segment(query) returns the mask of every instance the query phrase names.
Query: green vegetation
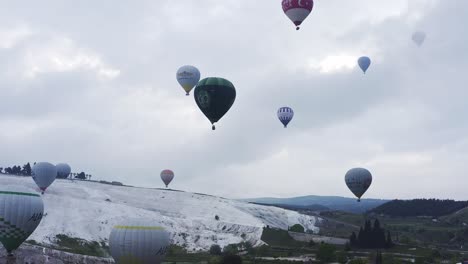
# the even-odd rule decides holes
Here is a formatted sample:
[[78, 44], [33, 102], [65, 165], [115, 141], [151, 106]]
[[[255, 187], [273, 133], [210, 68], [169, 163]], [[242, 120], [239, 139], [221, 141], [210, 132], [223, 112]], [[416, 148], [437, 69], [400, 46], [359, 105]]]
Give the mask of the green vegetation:
[[443, 200], [433, 199], [416, 199], [412, 200], [394, 200], [386, 203], [375, 208], [371, 210], [372, 213], [388, 215], [388, 216], [405, 217], [426, 216], [437, 217], [451, 214], [460, 210], [468, 206], [468, 202], [466, 201]]
[[305, 231], [305, 230], [303, 226], [299, 224], [296, 224], [289, 228], [289, 231], [294, 232], [300, 233], [304, 233]]
[[271, 246], [294, 247], [299, 247], [308, 245], [306, 244], [308, 243], [300, 242], [295, 240], [290, 236], [286, 230], [275, 229], [271, 228], [264, 228], [262, 233], [261, 240], [265, 242]]
[[335, 261], [336, 255], [336, 248], [335, 246], [323, 243], [324, 244], [320, 244], [318, 251], [316, 256], [320, 263], [327, 263]]
[[56, 236], [56, 244], [58, 247], [58, 249], [68, 252], [78, 254], [94, 256], [103, 257], [107, 257], [109, 256], [108, 252], [108, 248], [104, 242], [100, 243], [93, 241], [88, 241], [81, 239], [67, 236], [67, 235], [60, 234]]

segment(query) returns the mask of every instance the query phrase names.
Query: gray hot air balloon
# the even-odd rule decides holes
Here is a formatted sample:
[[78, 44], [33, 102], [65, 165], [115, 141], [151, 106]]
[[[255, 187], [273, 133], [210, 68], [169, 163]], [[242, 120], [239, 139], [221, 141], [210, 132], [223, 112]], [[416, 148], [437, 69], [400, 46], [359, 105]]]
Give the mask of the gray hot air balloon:
[[43, 195], [45, 191], [50, 185], [51, 185], [56, 178], [57, 176], [57, 170], [56, 166], [50, 163], [46, 162], [37, 162], [32, 168], [32, 177], [33, 179], [41, 190]]
[[71, 172], [71, 167], [67, 164], [63, 163], [60, 163], [56, 165], [57, 171], [57, 178], [62, 179], [67, 179]]
[[353, 194], [357, 197], [358, 197], [358, 201], [359, 203], [362, 196], [367, 190], [371, 184], [372, 182], [372, 176], [370, 172], [366, 169], [362, 168], [353, 168], [348, 171], [345, 176], [345, 180], [346, 184]]
[[163, 228], [146, 222], [132, 221], [132, 222], [114, 226], [111, 232], [109, 240], [110, 253], [117, 264], [137, 263], [140, 264], [161, 264], [169, 247], [169, 233]]
[[166, 189], [172, 180], [173, 180], [174, 176], [174, 172], [171, 170], [165, 169], [167, 170], [163, 170], [160, 174], [160, 176], [162, 180], [166, 186]]
[[414, 32], [412, 36], [412, 40], [419, 46], [421, 46], [423, 44], [426, 37], [426, 33], [421, 31], [418, 31]]
[[14, 249], [16, 249], [32, 234], [39, 224], [43, 216], [44, 206], [41, 197], [36, 193], [20, 188], [13, 186], [2, 186], [0, 189], [0, 241], [10, 256]]

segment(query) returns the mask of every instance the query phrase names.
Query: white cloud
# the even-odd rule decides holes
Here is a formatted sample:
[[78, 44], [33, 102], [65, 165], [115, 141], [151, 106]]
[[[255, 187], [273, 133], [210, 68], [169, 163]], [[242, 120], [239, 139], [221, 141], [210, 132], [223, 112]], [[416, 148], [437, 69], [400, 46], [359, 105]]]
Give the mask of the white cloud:
[[62, 37], [56, 37], [41, 44], [28, 49], [25, 55], [24, 62], [24, 76], [28, 78], [35, 78], [41, 74], [58, 72], [89, 71], [93, 71], [99, 77], [103, 79], [113, 79], [120, 75], [120, 70], [113, 68], [105, 64], [99, 56], [83, 49], [79, 48], [71, 39]]

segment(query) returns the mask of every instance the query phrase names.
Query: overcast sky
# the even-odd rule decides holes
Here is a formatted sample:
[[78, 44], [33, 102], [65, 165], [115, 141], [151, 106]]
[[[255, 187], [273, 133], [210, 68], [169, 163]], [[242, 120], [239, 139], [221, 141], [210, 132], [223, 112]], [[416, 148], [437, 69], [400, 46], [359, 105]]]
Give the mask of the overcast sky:
[[[298, 32], [283, 12], [280, 0], [194, 0], [122, 1], [109, 0], [55, 1], [19, 1], [2, 1], [0, 16], [0, 166], [9, 166], [30, 161], [68, 162], [74, 172], [84, 171], [93, 175], [93, 179], [114, 180], [137, 186], [163, 187], [159, 174], [162, 169], [173, 169], [176, 175], [171, 188], [237, 198], [268, 196], [331, 195], [352, 196], [343, 181], [347, 169], [360, 166], [368, 168], [375, 177], [366, 197], [378, 198], [409, 198], [428, 197], [467, 199], [468, 173], [468, 37], [466, 33], [468, 0], [316, 0], [313, 11]], [[202, 78], [210, 76], [223, 77], [233, 82], [238, 92], [233, 108], [219, 121], [216, 132], [191, 97], [186, 97], [175, 78], [175, 71], [186, 63], [200, 68]], [[286, 105], [295, 109], [295, 117], [286, 130], [277, 119], [276, 109]], [[363, 54], [371, 57], [373, 63], [365, 76], [357, 67], [356, 59]], [[411, 40], [412, 32], [424, 30], [428, 38], [419, 49]]]

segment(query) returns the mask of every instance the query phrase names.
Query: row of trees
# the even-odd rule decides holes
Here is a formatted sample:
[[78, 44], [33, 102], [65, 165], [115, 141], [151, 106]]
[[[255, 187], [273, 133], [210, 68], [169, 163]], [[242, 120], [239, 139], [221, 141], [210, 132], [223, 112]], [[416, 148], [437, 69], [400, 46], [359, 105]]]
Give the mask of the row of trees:
[[418, 216], [429, 216], [436, 217], [450, 214], [455, 212], [468, 206], [468, 201], [441, 200], [437, 199], [415, 199], [413, 200], [393, 200], [373, 209], [371, 212], [379, 214], [383, 214], [391, 216], [407, 217]]
[[22, 166], [17, 166], [2, 168], [4, 167], [0, 167], [0, 173], [10, 174], [14, 175], [25, 176], [31, 176], [31, 173], [32, 171], [30, 163], [28, 161], [28, 163]]
[[357, 236], [355, 232], [353, 232], [350, 237], [350, 243], [351, 247], [364, 248], [390, 248], [394, 246], [391, 236], [390, 232], [385, 233], [385, 230], [381, 227], [378, 219], [375, 219], [373, 227], [370, 220], [366, 220], [364, 227], [365, 228], [361, 227]]
[[[23, 176], [31, 176], [32, 174], [32, 168], [29, 162], [22, 166], [17, 165], [17, 166], [2, 168], [4, 167], [0, 167], [0, 173], [12, 175]], [[70, 173], [69, 177], [78, 179], [87, 180], [91, 180], [92, 175], [88, 174], [84, 172], [79, 172], [81, 173]], [[60, 178], [59, 176], [56, 178]]]

